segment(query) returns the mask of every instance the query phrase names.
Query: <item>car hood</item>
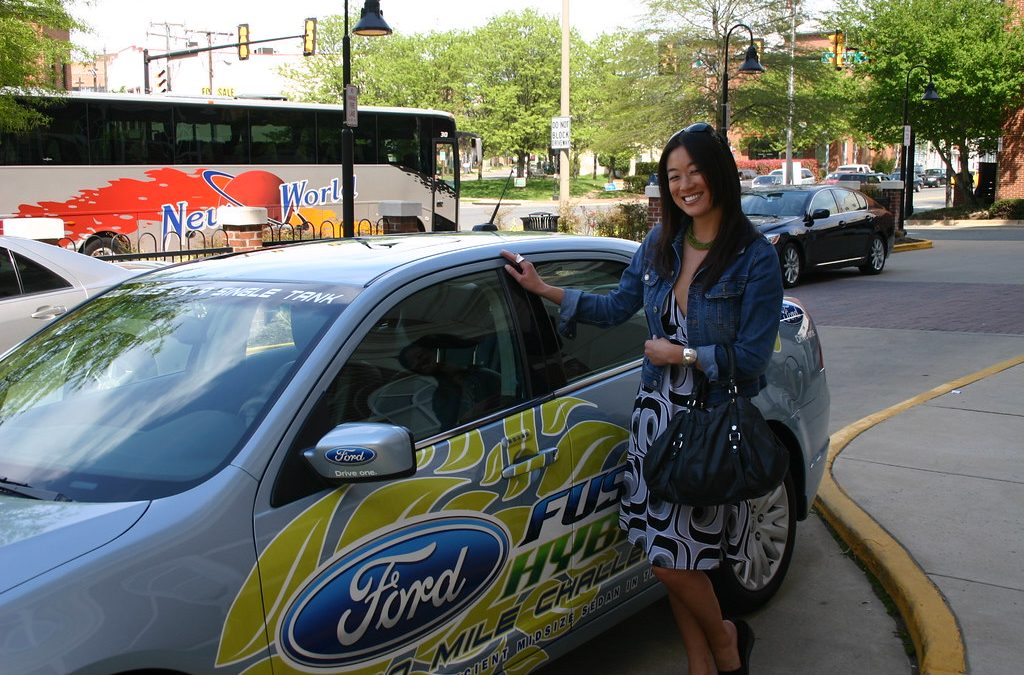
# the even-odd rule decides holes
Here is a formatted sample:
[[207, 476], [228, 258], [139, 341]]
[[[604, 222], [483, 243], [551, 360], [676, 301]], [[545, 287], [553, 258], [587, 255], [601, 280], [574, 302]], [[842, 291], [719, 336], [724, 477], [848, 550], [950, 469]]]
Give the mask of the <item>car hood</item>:
[[747, 216], [750, 220], [760, 232], [765, 233], [771, 232], [791, 225], [795, 223], [803, 223], [803, 218], [799, 216], [784, 216], [780, 217], [764, 216]]
[[0, 498], [0, 594], [39, 575], [100, 547], [121, 535], [136, 523], [148, 507], [149, 502], [136, 502], [105, 504], [43, 501], [4, 496]]

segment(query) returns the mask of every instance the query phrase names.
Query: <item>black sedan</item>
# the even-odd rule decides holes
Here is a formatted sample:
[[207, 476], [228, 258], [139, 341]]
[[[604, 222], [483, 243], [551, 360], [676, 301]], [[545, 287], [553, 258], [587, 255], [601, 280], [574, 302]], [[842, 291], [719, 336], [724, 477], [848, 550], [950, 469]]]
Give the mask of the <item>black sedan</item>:
[[864, 274], [880, 274], [894, 245], [895, 222], [893, 214], [862, 192], [840, 186], [816, 185], [812, 186], [780, 186], [775, 189], [746, 192], [741, 196], [742, 210], [775, 247], [779, 254], [785, 287], [795, 286], [806, 270], [857, 266]]

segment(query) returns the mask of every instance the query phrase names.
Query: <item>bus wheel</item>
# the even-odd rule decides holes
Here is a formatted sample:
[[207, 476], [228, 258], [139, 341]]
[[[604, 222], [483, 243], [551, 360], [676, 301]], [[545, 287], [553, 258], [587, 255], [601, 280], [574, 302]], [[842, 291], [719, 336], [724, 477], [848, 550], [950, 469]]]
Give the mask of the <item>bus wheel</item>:
[[129, 252], [128, 246], [119, 238], [112, 236], [97, 236], [88, 240], [82, 247], [81, 252], [90, 256], [103, 256], [120, 254]]

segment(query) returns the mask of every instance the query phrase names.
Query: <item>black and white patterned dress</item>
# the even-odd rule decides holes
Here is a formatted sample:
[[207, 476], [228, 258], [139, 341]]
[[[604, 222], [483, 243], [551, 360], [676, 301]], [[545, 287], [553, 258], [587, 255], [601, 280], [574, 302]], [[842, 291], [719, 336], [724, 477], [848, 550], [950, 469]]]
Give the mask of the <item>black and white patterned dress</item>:
[[[694, 370], [692, 366], [673, 365], [658, 391], [639, 390], [632, 415], [630, 440], [620, 514], [620, 524], [632, 544], [643, 547], [651, 564], [663, 568], [694, 570], [708, 570], [718, 568], [724, 557], [732, 562], [750, 562], [749, 555], [745, 548], [749, 527], [750, 511], [747, 503], [709, 507], [693, 507], [661, 501], [650, 495], [642, 474], [642, 461], [650, 444], [665, 428], [672, 414], [681, 408], [693, 388]], [[674, 293], [669, 293], [670, 303], [662, 319], [666, 334], [673, 343], [683, 346], [687, 345], [685, 317], [676, 302]]]

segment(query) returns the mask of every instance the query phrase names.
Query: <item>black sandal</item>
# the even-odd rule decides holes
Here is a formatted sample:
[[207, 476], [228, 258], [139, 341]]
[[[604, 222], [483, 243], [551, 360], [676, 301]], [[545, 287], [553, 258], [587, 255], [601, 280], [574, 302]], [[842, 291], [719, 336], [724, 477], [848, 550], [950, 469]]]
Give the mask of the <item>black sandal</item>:
[[749, 662], [755, 640], [755, 636], [753, 630], [746, 622], [741, 619], [732, 620], [736, 628], [737, 634], [737, 647], [740, 660], [740, 667], [736, 669], [725, 671], [719, 670], [717, 675], [748, 675], [749, 671]]

